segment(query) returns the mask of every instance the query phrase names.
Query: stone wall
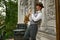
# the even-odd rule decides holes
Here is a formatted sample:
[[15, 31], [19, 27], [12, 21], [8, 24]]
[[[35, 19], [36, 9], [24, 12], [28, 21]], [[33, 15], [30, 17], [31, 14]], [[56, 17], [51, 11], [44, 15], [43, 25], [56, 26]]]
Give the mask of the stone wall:
[[44, 1], [45, 5], [44, 4], [45, 8], [44, 10], [46, 11], [44, 11], [45, 15], [45, 30], [46, 32], [50, 32], [51, 34], [55, 34], [56, 32], [55, 33], [56, 26], [56, 22], [55, 9], [55, 0], [46, 0]]

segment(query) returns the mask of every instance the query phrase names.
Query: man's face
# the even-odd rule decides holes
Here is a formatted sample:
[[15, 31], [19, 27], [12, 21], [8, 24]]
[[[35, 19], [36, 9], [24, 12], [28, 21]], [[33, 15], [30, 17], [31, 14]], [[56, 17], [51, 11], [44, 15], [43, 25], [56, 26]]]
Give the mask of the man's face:
[[37, 5], [36, 7], [36, 11], [42, 10], [41, 9], [41, 7]]

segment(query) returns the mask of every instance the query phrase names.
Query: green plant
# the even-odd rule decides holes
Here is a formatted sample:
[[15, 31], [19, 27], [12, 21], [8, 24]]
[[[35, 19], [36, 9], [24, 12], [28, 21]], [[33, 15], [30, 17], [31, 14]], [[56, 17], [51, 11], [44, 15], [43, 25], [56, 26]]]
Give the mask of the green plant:
[[6, 18], [5, 22], [6, 26], [5, 31], [6, 29], [6, 35], [9, 34], [7, 35], [12, 35], [10, 34], [16, 27], [17, 23], [17, 19], [18, 15], [17, 17], [18, 11], [18, 5], [16, 1], [16, 3], [10, 0], [8, 1], [10, 2], [5, 2], [6, 4], [7, 9], [6, 10]]
[[[6, 10], [6, 15], [4, 21], [5, 21], [3, 25], [5, 25], [5, 28], [4, 26], [3, 30], [0, 31], [1, 34], [1, 31], [5, 31], [5, 38], [8, 38], [9, 36], [13, 36], [13, 31], [16, 27], [17, 23], [17, 19], [18, 15], [17, 17], [18, 11], [18, 4], [17, 0], [11, 1], [13, 0], [8, 0], [8, 2], [4, 0], [2, 0], [0, 0], [0, 3], [3, 1], [4, 6], [5, 4]], [[2, 17], [3, 17], [3, 16], [2, 15]], [[2, 18], [2, 20], [3, 20], [3, 19]]]

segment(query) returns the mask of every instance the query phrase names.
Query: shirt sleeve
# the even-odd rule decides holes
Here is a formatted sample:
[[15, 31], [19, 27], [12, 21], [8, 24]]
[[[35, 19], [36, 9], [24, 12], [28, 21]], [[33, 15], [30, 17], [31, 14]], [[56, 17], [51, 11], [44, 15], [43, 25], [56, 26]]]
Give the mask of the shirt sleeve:
[[35, 17], [32, 13], [32, 19], [33, 21], [37, 21], [41, 19], [42, 19], [42, 13], [40, 13]]

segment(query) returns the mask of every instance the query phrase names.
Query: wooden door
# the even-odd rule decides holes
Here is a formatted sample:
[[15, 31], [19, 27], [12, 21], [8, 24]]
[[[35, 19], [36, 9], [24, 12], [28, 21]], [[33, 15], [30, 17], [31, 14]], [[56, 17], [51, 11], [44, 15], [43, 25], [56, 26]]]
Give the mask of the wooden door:
[[56, 36], [57, 34], [56, 38], [58, 39], [55, 40], [60, 40], [60, 0], [55, 0], [56, 4]]

